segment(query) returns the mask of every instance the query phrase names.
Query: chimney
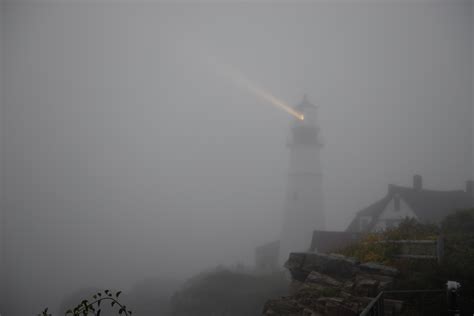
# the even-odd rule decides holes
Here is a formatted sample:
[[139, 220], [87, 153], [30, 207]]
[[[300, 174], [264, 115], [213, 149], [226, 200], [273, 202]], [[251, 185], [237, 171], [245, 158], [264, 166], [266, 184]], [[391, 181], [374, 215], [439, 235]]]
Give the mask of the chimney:
[[422, 176], [417, 174], [413, 176], [413, 189], [417, 190], [418, 191], [422, 190]]
[[470, 180], [466, 182], [466, 193], [472, 197], [474, 197], [474, 181], [472, 180]]

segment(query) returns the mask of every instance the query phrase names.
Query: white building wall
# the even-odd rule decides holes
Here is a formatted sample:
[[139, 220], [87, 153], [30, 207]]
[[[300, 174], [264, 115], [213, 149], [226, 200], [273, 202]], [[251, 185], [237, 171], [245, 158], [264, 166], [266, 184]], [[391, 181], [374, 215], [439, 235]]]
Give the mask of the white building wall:
[[290, 155], [290, 165], [289, 176], [307, 174], [321, 175], [320, 153], [320, 149], [316, 147], [310, 147], [302, 145], [295, 145], [291, 148]]
[[[311, 244], [312, 236], [314, 230], [321, 230], [325, 228], [324, 202], [323, 199], [323, 182], [321, 168], [320, 155], [321, 145], [295, 144], [291, 144], [290, 149], [290, 161], [284, 219], [283, 227], [281, 236], [280, 253], [280, 260], [282, 263], [287, 259], [290, 252], [304, 251], [308, 250]], [[313, 126], [317, 126], [315, 109], [311, 112], [305, 113], [305, 121], [295, 121], [292, 125]]]
[[386, 206], [379, 217], [378, 220], [373, 229], [373, 231], [378, 231], [383, 230], [387, 228], [387, 221], [401, 221], [406, 218], [418, 218], [410, 206], [400, 197], [400, 206], [398, 210], [396, 209], [395, 204], [394, 198], [392, 198]]

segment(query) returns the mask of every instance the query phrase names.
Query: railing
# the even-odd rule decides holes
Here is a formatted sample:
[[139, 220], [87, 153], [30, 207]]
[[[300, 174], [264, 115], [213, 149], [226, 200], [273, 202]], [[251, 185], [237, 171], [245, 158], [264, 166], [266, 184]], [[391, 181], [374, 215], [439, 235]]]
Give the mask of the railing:
[[384, 315], [384, 292], [382, 291], [376, 296], [360, 314], [360, 316], [380, 316]]
[[[440, 313], [437, 315], [444, 315], [443, 311], [447, 311], [445, 295], [447, 290], [401, 290], [397, 291], [381, 291], [367, 306], [360, 314], [360, 316], [384, 316], [386, 308], [384, 300], [388, 298], [397, 298], [399, 299], [403, 297], [404, 305], [404, 315], [428, 315], [432, 316], [438, 314], [433, 314], [433, 309]], [[403, 296], [409, 296], [406, 298]]]

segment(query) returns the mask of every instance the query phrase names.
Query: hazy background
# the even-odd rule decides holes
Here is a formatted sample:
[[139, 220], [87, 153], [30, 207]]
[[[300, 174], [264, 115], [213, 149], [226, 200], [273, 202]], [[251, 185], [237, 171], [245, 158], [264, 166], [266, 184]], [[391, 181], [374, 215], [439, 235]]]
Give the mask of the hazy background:
[[[356, 1], [277, 3], [198, 2], [180, 3], [113, 1], [4, 1], [0, 17], [1, 102], [2, 171], [5, 301], [19, 315], [33, 314], [46, 305], [55, 306], [66, 292], [86, 286], [129, 288], [138, 280], [153, 276], [182, 279], [218, 263], [252, 262], [254, 247], [278, 238], [282, 217], [288, 159], [286, 144], [291, 117], [220, 75], [209, 57], [230, 64], [277, 97], [293, 105], [299, 102], [305, 92], [318, 107], [325, 146], [322, 151], [327, 229], [343, 230], [357, 211], [385, 195], [388, 183], [410, 185], [413, 173], [423, 174], [425, 187], [436, 189], [464, 189], [464, 182], [473, 175], [473, 1]], [[28, 299], [28, 305], [15, 303], [22, 296]]]

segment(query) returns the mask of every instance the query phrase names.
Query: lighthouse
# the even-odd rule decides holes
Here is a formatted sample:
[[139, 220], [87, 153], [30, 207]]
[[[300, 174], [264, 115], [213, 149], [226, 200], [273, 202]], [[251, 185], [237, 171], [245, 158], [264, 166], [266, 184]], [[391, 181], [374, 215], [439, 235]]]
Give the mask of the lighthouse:
[[317, 120], [317, 107], [308, 101], [306, 95], [301, 102], [293, 109], [302, 114], [301, 118], [294, 118], [290, 125], [290, 134], [288, 142], [289, 154], [289, 165], [285, 203], [284, 217], [280, 239], [280, 262], [284, 262], [288, 258], [289, 252], [305, 251], [309, 249], [314, 230], [321, 230], [325, 228], [325, 222], [320, 154], [322, 146], [320, 131]]

